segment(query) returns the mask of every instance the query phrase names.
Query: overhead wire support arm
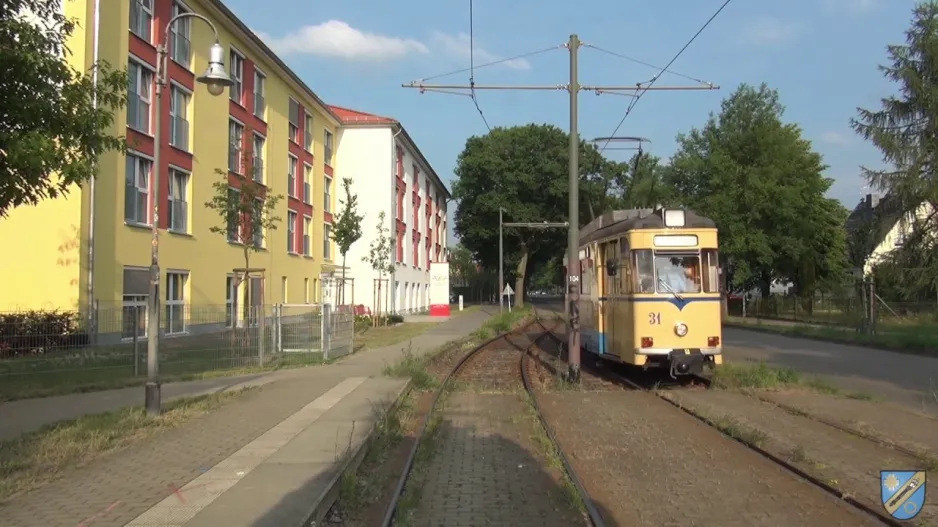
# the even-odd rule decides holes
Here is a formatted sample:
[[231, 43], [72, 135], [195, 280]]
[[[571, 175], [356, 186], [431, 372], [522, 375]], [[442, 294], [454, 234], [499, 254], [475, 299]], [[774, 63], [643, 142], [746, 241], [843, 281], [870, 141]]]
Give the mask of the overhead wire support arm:
[[505, 227], [516, 227], [537, 229], [558, 228], [569, 228], [569, 222], [526, 222], [506, 223], [508, 222], [501, 224]]
[[405, 88], [414, 88], [422, 91], [443, 90], [531, 90], [554, 91], [561, 91], [567, 89], [567, 85], [532, 85], [528, 86], [520, 85], [462, 85], [454, 84], [450, 85], [442, 84], [438, 85], [432, 84], [424, 84], [418, 81], [414, 81], [407, 84], [401, 84]]

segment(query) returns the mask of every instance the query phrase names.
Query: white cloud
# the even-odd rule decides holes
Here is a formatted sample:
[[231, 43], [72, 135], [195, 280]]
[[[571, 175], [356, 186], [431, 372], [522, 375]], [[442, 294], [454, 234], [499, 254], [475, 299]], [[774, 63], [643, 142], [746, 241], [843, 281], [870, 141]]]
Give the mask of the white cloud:
[[842, 133], [833, 131], [829, 131], [824, 133], [820, 136], [820, 140], [825, 143], [840, 146], [845, 146], [851, 143], [852, 137]]
[[[468, 62], [470, 55], [470, 36], [464, 33], [460, 33], [454, 36], [444, 33], [438, 31], [434, 31], [432, 37], [433, 42], [440, 48], [443, 53], [460, 59], [464, 59]], [[476, 65], [494, 62], [502, 59], [502, 58], [476, 45], [474, 47], [474, 61]], [[498, 64], [501, 66], [517, 70], [527, 70], [531, 69], [530, 63], [524, 59], [514, 59]]]
[[784, 22], [775, 18], [769, 17], [761, 17], [752, 22], [747, 28], [745, 34], [748, 40], [755, 44], [768, 45], [781, 43], [789, 40], [796, 35], [799, 29], [797, 25]]
[[254, 32], [278, 54], [306, 54], [339, 59], [349, 61], [370, 61], [399, 59], [411, 54], [428, 54], [429, 50], [425, 44], [413, 39], [399, 38], [361, 31], [340, 20], [330, 20], [317, 25], [305, 26], [279, 37], [275, 37], [259, 32]]

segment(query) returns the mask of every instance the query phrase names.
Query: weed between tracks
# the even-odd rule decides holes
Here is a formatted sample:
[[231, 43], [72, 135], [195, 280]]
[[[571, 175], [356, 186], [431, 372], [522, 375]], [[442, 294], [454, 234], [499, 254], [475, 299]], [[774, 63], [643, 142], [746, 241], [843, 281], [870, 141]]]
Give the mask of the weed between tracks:
[[879, 400], [874, 396], [864, 392], [844, 391], [826, 380], [815, 376], [806, 377], [796, 370], [791, 368], [780, 368], [761, 363], [755, 366], [726, 363], [721, 366], [717, 367], [712, 378], [712, 386], [716, 388], [741, 391], [761, 390], [806, 389], [823, 394], [843, 397], [851, 399], [870, 401]]

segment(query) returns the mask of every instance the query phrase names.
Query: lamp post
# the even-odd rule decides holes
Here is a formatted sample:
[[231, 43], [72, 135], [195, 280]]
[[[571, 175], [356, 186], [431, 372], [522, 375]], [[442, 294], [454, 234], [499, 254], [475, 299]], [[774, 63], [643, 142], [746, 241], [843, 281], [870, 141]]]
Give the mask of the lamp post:
[[162, 142], [161, 126], [163, 115], [163, 88], [167, 83], [167, 65], [170, 30], [176, 21], [189, 17], [201, 19], [210, 27], [215, 35], [215, 42], [210, 49], [208, 66], [204, 74], [195, 79], [200, 83], [205, 84], [210, 95], [215, 96], [221, 95], [226, 88], [234, 84], [225, 70], [224, 61], [224, 48], [219, 44], [217, 29], [209, 19], [196, 13], [186, 12], [177, 15], [170, 19], [166, 26], [162, 43], [157, 47], [156, 102], [155, 136], [153, 162], [153, 198], [151, 202], [151, 256], [147, 336], [147, 380], [145, 386], [145, 405], [148, 415], [158, 415], [161, 411], [161, 393], [158, 372], [158, 359], [160, 320], [159, 285], [160, 281], [159, 258], [159, 196], [161, 167], [160, 162], [160, 153]]

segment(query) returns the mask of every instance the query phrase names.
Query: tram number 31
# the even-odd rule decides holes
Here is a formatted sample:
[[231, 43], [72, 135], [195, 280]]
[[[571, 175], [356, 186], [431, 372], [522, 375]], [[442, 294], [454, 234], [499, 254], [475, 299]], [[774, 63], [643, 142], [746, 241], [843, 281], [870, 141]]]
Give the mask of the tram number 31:
[[649, 325], [660, 325], [661, 323], [661, 317], [660, 313], [659, 313], [651, 312], [653, 313], [649, 313]]

